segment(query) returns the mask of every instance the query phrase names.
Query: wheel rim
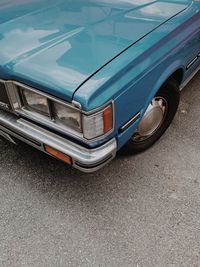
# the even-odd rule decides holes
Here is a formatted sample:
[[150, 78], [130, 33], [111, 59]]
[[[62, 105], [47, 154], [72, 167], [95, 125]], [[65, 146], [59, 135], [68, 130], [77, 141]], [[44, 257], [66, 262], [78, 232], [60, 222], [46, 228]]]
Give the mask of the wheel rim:
[[168, 105], [166, 100], [162, 97], [155, 97], [150, 104], [147, 109], [135, 133], [132, 138], [134, 142], [140, 142], [146, 140], [152, 136], [161, 126], [162, 125], [167, 113], [168, 109]]

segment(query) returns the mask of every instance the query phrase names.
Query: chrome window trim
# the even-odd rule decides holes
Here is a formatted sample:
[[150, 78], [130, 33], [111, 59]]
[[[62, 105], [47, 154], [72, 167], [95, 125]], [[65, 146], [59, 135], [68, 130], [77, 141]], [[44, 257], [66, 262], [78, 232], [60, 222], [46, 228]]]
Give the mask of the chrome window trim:
[[[13, 109], [13, 113], [17, 115], [21, 115], [28, 119], [30, 119], [35, 122], [43, 125], [59, 132], [62, 134], [67, 135], [74, 138], [87, 144], [91, 144], [101, 140], [107, 137], [114, 131], [115, 127], [115, 114], [114, 101], [112, 100], [97, 108], [87, 112], [83, 110], [80, 103], [76, 101], [72, 101], [72, 103], [68, 103], [62, 100], [47, 93], [41, 91], [32, 87], [16, 81], [10, 80], [5, 81], [0, 78], [0, 82], [4, 82]], [[27, 110], [28, 109], [23, 108], [22, 102], [19, 95], [17, 86], [41, 95], [52, 101], [59, 103], [69, 108], [73, 109], [77, 111], [82, 115], [90, 115], [95, 114], [102, 111], [106, 107], [110, 104], [112, 105], [113, 115], [113, 127], [110, 131], [105, 134], [92, 139], [88, 139], [84, 137], [83, 133], [72, 129], [69, 127], [60, 125], [54, 122], [51, 118], [51, 111], [50, 113], [50, 117], [45, 116], [36, 112]], [[81, 120], [82, 123], [82, 117]]]

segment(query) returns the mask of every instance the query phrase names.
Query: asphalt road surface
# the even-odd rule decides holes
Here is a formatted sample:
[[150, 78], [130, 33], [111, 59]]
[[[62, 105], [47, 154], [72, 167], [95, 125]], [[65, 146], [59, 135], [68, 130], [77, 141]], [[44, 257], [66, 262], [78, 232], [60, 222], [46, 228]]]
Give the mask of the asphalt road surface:
[[146, 152], [137, 156], [127, 157], [120, 155], [106, 167], [94, 174], [86, 175], [70, 168], [64, 164], [24, 144], [15, 146], [0, 138], [0, 266], [27, 267], [31, 266], [40, 267], [46, 266], [50, 267], [63, 266], [75, 267], [80, 266], [124, 267], [189, 266], [195, 267], [200, 266], [200, 74], [199, 72], [182, 93], [181, 104], [177, 115], [172, 125], [161, 140], [152, 148]]

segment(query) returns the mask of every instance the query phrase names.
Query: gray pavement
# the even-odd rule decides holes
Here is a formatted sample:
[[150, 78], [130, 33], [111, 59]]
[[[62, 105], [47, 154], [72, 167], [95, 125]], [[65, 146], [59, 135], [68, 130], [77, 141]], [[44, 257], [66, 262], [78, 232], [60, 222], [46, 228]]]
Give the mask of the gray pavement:
[[172, 125], [161, 140], [154, 147], [142, 154], [130, 157], [119, 156], [106, 167], [94, 174], [87, 175], [71, 169], [62, 163], [24, 144], [17, 147], [0, 138], [0, 266], [34, 266], [38, 267], [42, 266], [86, 266], [121, 267], [134, 266], [139, 267], [154, 266], [200, 266], [200, 100], [200, 72], [182, 93], [182, 101], [177, 115]]

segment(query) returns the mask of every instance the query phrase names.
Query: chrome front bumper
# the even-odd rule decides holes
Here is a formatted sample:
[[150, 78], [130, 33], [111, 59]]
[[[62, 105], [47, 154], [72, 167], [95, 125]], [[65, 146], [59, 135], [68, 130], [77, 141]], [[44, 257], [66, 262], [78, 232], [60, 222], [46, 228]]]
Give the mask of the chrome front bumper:
[[[23, 141], [28, 144], [46, 153], [44, 148], [44, 144], [49, 146], [71, 157], [72, 159], [72, 166], [82, 171], [87, 172], [91, 172], [95, 171], [104, 166], [104, 165], [115, 157], [117, 148], [117, 144], [115, 139], [111, 140], [105, 144], [97, 148], [93, 149], [88, 149], [57, 135], [23, 119], [15, 116], [10, 113], [6, 112], [0, 110], [0, 127], [1, 135], [5, 137], [9, 135]], [[10, 142], [12, 139], [10, 137]]]

